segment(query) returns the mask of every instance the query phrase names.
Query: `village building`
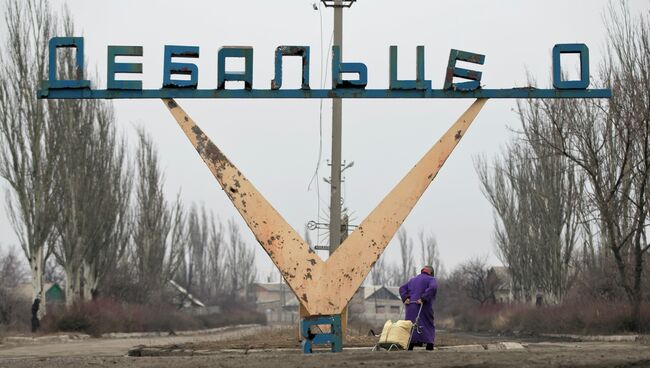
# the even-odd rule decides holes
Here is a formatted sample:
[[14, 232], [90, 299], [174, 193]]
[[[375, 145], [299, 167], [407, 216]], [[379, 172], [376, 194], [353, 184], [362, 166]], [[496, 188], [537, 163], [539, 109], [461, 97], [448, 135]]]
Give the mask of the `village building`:
[[[348, 306], [349, 318], [362, 320], [374, 325], [382, 325], [389, 319], [396, 320], [401, 319], [401, 312], [402, 304], [399, 294], [398, 287], [378, 286], [361, 286], [351, 300]], [[299, 303], [290, 288], [285, 283], [257, 283], [252, 286], [255, 298], [256, 310], [266, 316], [267, 324], [276, 325], [282, 324], [287, 325], [299, 323]]]
[[486, 282], [493, 292], [493, 302], [502, 304], [517, 303], [531, 304], [536, 306], [540, 306], [546, 304], [556, 304], [559, 302], [555, 296], [540, 290], [530, 291], [521, 290], [520, 288], [515, 287], [510, 273], [506, 267], [502, 266], [496, 266], [490, 268], [487, 275]]
[[403, 304], [399, 295], [399, 287], [368, 285], [366, 286], [361, 286], [354, 295], [349, 304], [349, 313], [351, 318], [357, 318], [376, 326], [381, 326], [388, 320], [398, 320], [403, 318], [402, 308]]
[[257, 311], [264, 314], [266, 317], [267, 324], [272, 325], [297, 324], [299, 320], [298, 314], [299, 306], [298, 301], [289, 287], [284, 283], [255, 283], [253, 286], [253, 292]]

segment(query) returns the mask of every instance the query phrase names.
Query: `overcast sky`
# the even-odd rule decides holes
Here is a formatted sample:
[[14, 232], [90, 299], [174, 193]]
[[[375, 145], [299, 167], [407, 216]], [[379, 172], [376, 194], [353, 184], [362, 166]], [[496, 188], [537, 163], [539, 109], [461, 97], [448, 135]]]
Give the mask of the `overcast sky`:
[[[503, 1], [360, 0], [344, 14], [344, 61], [359, 61], [368, 65], [368, 88], [388, 88], [389, 45], [399, 45], [399, 78], [410, 79], [415, 77], [415, 46], [426, 46], [426, 75], [436, 89], [442, 87], [450, 48], [486, 54], [482, 84], [487, 88], [507, 88], [526, 85], [528, 72], [542, 88], [550, 88], [551, 48], [558, 43], [586, 43], [590, 49], [592, 76], [603, 54], [605, 31], [603, 17], [608, 2], [604, 0]], [[313, 10], [313, 1], [302, 0], [176, 1], [129, 1], [51, 0], [52, 7], [59, 8], [67, 4], [76, 22], [78, 34], [85, 37], [86, 59], [91, 70], [96, 69], [100, 78], [92, 80], [94, 87], [106, 88], [106, 45], [144, 45], [144, 88], [160, 88], [162, 82], [163, 48], [165, 44], [200, 46], [199, 88], [216, 88], [216, 50], [227, 45], [254, 46], [254, 88], [268, 89], [273, 78], [273, 50], [280, 45], [311, 45], [311, 87], [320, 87], [322, 50], [326, 54], [332, 30], [332, 9]], [[318, 220], [318, 192], [315, 185], [308, 189], [319, 155], [319, 100], [179, 100], [180, 104], [300, 234], [308, 220]], [[344, 199], [352, 214], [352, 223], [358, 224], [473, 101], [469, 100], [349, 100], [344, 100], [343, 158], [356, 164], [345, 173]], [[486, 105], [467, 134], [404, 224], [414, 239], [421, 230], [437, 236], [442, 259], [448, 269], [474, 255], [488, 256], [490, 264], [499, 264], [493, 248], [493, 211], [481, 192], [473, 162], [479, 154], [492, 159], [512, 136], [511, 130], [519, 127], [514, 100], [491, 100]], [[203, 203], [224, 221], [233, 217], [241, 224], [245, 238], [256, 246], [261, 275], [267, 275], [273, 266], [187, 139], [160, 100], [124, 100], [114, 102], [118, 124], [131, 143], [136, 141], [135, 126], [144, 126], [151, 134], [159, 150], [166, 179], [166, 192], [172, 199], [179, 190], [184, 203]], [[331, 100], [324, 100], [322, 114], [322, 158], [319, 178], [321, 209], [328, 208], [329, 186], [321, 178], [329, 176]], [[285, 60], [284, 88], [297, 88], [301, 82], [297, 57]], [[2, 206], [0, 213], [0, 242], [5, 247], [17, 243]], [[633, 14], [648, 12], [650, 4], [647, 0], [630, 1]], [[389, 256], [397, 256], [397, 245], [393, 241], [387, 251]], [[4, 38], [6, 31], [2, 26], [0, 35]]]

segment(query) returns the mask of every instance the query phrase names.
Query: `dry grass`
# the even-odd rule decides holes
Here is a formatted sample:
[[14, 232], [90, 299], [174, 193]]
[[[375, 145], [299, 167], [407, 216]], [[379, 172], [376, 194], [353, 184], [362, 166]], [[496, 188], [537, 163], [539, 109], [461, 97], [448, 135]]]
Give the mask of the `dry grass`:
[[[567, 303], [555, 306], [535, 307], [524, 305], [489, 305], [465, 310], [454, 318], [453, 328], [470, 331], [535, 334], [544, 333], [595, 334], [612, 334], [632, 332], [633, 323], [630, 318], [630, 310], [627, 304], [622, 303], [584, 302], [582, 303]], [[645, 304], [642, 309], [641, 332], [646, 333], [650, 331], [650, 304]]]
[[169, 305], [156, 304], [144, 305], [122, 303], [112, 299], [99, 299], [91, 302], [77, 304], [69, 308], [62, 306], [51, 308], [42, 323], [43, 332], [54, 333], [61, 331], [70, 332], [81, 332], [96, 336], [109, 332], [141, 332], [164, 331], [195, 330], [241, 324], [256, 323], [260, 324], [264, 323], [264, 316], [252, 310], [240, 306], [236, 309], [224, 309], [222, 313], [200, 316], [192, 316]]

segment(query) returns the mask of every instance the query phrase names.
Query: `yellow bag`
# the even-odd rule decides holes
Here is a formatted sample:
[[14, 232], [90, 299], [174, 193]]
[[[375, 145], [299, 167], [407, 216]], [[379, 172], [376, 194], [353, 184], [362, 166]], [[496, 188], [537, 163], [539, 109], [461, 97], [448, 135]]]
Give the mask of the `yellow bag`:
[[408, 320], [401, 320], [394, 322], [389, 320], [385, 323], [379, 341], [378, 346], [391, 350], [394, 347], [401, 349], [406, 349], [410, 341], [411, 334], [414, 324]]

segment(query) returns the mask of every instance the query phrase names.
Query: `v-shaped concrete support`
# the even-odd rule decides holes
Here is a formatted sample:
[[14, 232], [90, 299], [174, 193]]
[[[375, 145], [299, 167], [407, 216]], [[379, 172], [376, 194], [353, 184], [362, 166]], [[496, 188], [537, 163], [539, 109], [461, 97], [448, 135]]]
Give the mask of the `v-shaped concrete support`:
[[170, 98], [163, 101], [210, 170], [253, 232], [257, 240], [280, 270], [287, 283], [310, 315], [332, 315], [341, 313], [403, 222], [483, 107], [487, 99], [477, 99], [357, 228], [325, 262], [318, 257], [298, 234], [282, 217], [181, 108]]

